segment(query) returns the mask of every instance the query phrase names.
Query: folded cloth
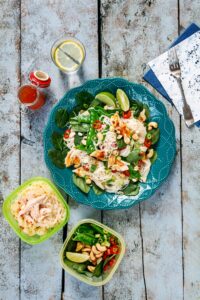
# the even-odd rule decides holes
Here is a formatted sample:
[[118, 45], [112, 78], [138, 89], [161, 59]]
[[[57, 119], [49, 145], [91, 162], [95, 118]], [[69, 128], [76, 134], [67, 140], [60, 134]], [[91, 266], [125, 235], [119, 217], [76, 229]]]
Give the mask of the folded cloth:
[[[170, 102], [172, 103], [172, 101], [170, 97], [163, 86], [158, 79], [152, 69], [150, 69], [144, 76], [143, 78], [150, 84], [164, 97]], [[176, 39], [170, 47], [170, 48], [178, 44], [186, 39], [195, 33], [200, 30], [200, 26], [199, 28], [196, 24], [192, 23], [180, 36]], [[199, 128], [200, 126], [200, 122], [196, 122], [195, 125], [197, 125]]]

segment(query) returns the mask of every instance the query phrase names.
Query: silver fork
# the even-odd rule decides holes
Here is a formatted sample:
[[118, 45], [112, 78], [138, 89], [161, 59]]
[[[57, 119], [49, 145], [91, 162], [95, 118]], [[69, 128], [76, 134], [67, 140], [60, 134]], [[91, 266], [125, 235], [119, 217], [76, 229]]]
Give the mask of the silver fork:
[[176, 80], [178, 84], [182, 96], [183, 104], [183, 114], [185, 121], [186, 124], [189, 128], [194, 122], [194, 121], [191, 109], [187, 102], [182, 84], [181, 74], [181, 70], [178, 57], [176, 52], [175, 48], [173, 48], [168, 51], [169, 64], [169, 68], [171, 72], [171, 73]]

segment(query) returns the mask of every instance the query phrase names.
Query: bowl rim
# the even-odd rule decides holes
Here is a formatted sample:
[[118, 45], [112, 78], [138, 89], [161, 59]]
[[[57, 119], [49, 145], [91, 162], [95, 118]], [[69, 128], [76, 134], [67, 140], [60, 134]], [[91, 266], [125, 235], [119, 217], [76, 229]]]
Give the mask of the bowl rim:
[[[174, 161], [176, 156], [176, 148], [175, 127], [173, 122], [170, 118], [167, 112], [165, 105], [153, 94], [143, 85], [139, 83], [132, 82], [124, 78], [118, 77], [108, 77], [106, 78], [99, 78], [88, 80], [76, 87], [69, 89], [63, 96], [52, 108], [49, 114], [47, 122], [43, 132], [44, 154], [44, 159], [47, 167], [51, 174], [53, 181], [66, 193], [78, 203], [93, 207], [99, 210], [112, 210], [127, 209], [143, 201], [145, 201], [152, 197], [158, 188], [165, 182], [169, 175]], [[80, 88], [84, 88], [86, 86], [91, 82], [97, 81], [100, 82], [106, 81], [111, 83], [117, 80], [119, 80], [127, 84], [136, 87], [140, 87], [158, 103], [162, 107], [163, 113], [171, 127], [172, 132], [171, 135], [173, 139], [173, 155], [166, 173], [165, 174], [162, 179], [155, 181], [160, 185], [151, 190], [150, 194], [146, 199], [145, 195], [143, 199], [135, 199], [135, 202], [132, 203], [123, 207], [108, 207], [110, 206], [102, 207], [98, 207], [92, 203], [86, 203], [76, 198], [70, 190], [66, 190], [63, 186], [60, 185], [54, 177], [52, 168], [49, 165], [47, 157], [47, 153], [45, 152], [46, 144], [46, 133], [51, 125], [52, 121], [53, 114], [55, 113], [56, 108], [60, 103], [64, 101], [66, 97], [71, 91], [78, 92]], [[112, 194], [115, 195], [117, 194]]]
[[[37, 176], [29, 179], [24, 182], [11, 192], [6, 198], [3, 203], [2, 211], [4, 216], [4, 217], [10, 226], [20, 239], [27, 243], [27, 244], [34, 245], [39, 244], [44, 241], [48, 239], [61, 229], [64, 227], [64, 226], [68, 221], [70, 217], [70, 212], [69, 207], [67, 203], [62, 195], [54, 184], [48, 179], [44, 177]], [[39, 235], [40, 239], [34, 239], [35, 235], [33, 236], [29, 236], [21, 231], [14, 217], [11, 213], [6, 210], [10, 209], [10, 205], [16, 198], [19, 192], [20, 192], [30, 184], [38, 181], [42, 181], [48, 184], [56, 195], [59, 202], [60, 201], [64, 206], [66, 211], [66, 215], [63, 221], [58, 224], [51, 230], [45, 234], [41, 236], [40, 237]]]
[[[63, 244], [59, 254], [60, 259], [60, 263], [63, 269], [71, 275], [81, 281], [93, 286], [100, 286], [104, 285], [109, 282], [112, 278], [123, 258], [125, 253], [125, 242], [122, 236], [117, 232], [113, 229], [107, 226], [100, 222], [93, 219], [88, 218], [86, 219], [82, 219], [73, 226]], [[121, 250], [116, 263], [113, 267], [108, 275], [105, 279], [98, 282], [92, 282], [87, 279], [87, 277], [77, 273], [75, 270], [73, 270], [64, 263], [63, 257], [66, 247], [72, 236], [76, 230], [81, 224], [85, 224], [86, 223], [92, 223], [106, 230], [116, 236], [120, 242], [121, 246]]]

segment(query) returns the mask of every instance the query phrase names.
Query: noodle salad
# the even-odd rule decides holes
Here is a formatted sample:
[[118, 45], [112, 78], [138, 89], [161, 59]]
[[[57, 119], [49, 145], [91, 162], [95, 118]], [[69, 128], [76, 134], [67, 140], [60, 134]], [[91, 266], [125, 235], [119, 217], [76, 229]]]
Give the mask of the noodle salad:
[[139, 194], [140, 182], [146, 182], [151, 166], [157, 158], [157, 154], [154, 146], [159, 139], [159, 130], [158, 123], [153, 121], [148, 121], [150, 117], [150, 112], [148, 106], [139, 101], [133, 100], [129, 101], [128, 97], [123, 90], [118, 89], [115, 96], [109, 92], [101, 92], [94, 97], [86, 91], [81, 92], [77, 97], [78, 106], [70, 114], [64, 109], [59, 109], [56, 114], [55, 120], [58, 127], [64, 129], [63, 135], [55, 131], [52, 135], [52, 143], [56, 149], [49, 150], [49, 156], [54, 164], [60, 168], [73, 167], [73, 182], [79, 189], [85, 193], [89, 193], [91, 186], [97, 195], [106, 192], [133, 196]]

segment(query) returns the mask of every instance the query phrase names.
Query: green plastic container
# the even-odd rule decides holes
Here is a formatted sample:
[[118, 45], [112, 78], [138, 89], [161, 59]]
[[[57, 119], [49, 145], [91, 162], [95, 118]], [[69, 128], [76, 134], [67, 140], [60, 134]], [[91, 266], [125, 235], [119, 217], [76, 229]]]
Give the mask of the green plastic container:
[[[48, 239], [63, 227], [67, 222], [69, 218], [69, 208], [66, 202], [61, 194], [55, 186], [49, 179], [41, 177], [35, 177], [25, 182], [11, 193], [4, 201], [3, 204], [3, 215], [17, 235], [25, 242], [32, 245], [38, 244]], [[66, 210], [66, 216], [64, 220], [53, 228], [54, 229], [51, 229], [45, 234], [41, 236], [37, 235], [31, 236], [29, 236], [23, 232], [21, 230], [17, 222], [12, 214], [10, 209], [11, 205], [16, 199], [19, 193], [25, 189], [27, 187], [33, 183], [38, 181], [42, 181], [50, 186], [54, 192], [58, 199], [64, 206]]]
[[[76, 225], [70, 232], [67, 237], [61, 249], [60, 254], [60, 262], [64, 270], [69, 273], [69, 274], [86, 283], [93, 286], [100, 286], [104, 285], [109, 282], [117, 269], [124, 255], [125, 251], [125, 243], [121, 235], [112, 229], [97, 221], [92, 219], [84, 219], [80, 221], [79, 221]], [[80, 225], [86, 223], [90, 223], [95, 224], [102, 228], [106, 230], [118, 239], [120, 246], [121, 250], [119, 255], [116, 256], [116, 262], [114, 266], [108, 271], [101, 276], [97, 278], [98, 277], [90, 278], [86, 276], [87, 275], [77, 273], [76, 271], [67, 266], [64, 262], [66, 248], [68, 243], [72, 236]]]

